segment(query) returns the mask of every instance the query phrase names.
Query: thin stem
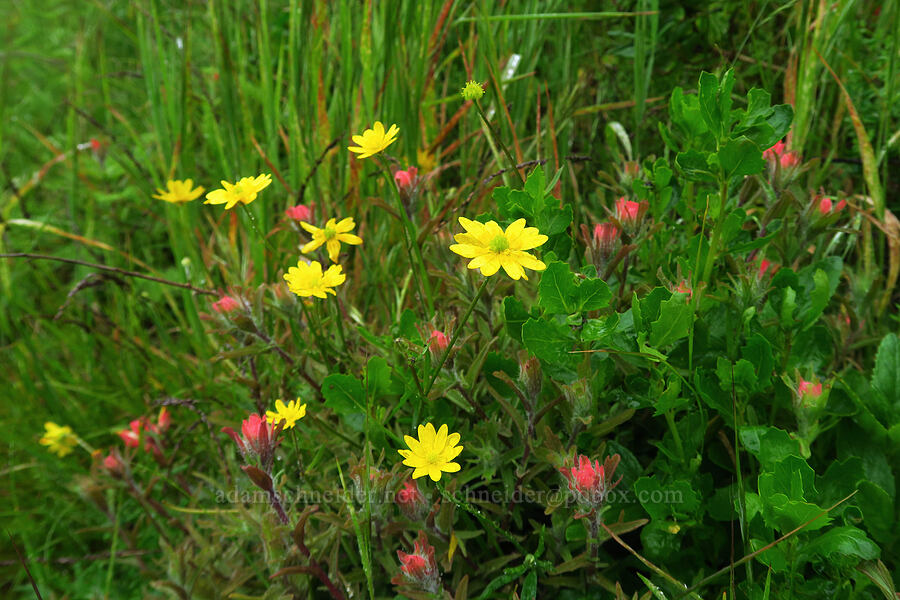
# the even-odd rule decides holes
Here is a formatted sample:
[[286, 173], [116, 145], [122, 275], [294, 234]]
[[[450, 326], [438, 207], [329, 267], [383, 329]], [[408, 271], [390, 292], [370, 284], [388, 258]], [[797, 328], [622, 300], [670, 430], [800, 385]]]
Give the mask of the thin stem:
[[674, 419], [674, 414], [672, 410], [667, 410], [665, 416], [669, 429], [671, 433], [681, 462], [684, 464], [685, 458], [682, 441]]
[[407, 215], [398, 186], [385, 161], [379, 160], [378, 162], [388, 182], [389, 187], [393, 190], [403, 228], [406, 247], [409, 256], [411, 269], [415, 279], [420, 298], [427, 307], [428, 312], [427, 317], [430, 319], [434, 312], [434, 307], [432, 295], [426, 269], [420, 248], [417, 242], [418, 238], [413, 224]]
[[343, 348], [348, 348], [345, 336], [342, 317], [337, 297], [335, 296], [333, 305], [335, 314], [340, 341]]
[[448, 357], [461, 333], [461, 332], [487, 285], [489, 279], [485, 276], [476, 294], [469, 305], [460, 322], [457, 326], [449, 343], [432, 375], [431, 379], [425, 390], [425, 398], [429, 394]]
[[139, 278], [174, 287], [186, 289], [201, 294], [213, 296], [219, 296], [217, 291], [199, 288], [193, 286], [189, 284], [177, 282], [136, 272], [91, 262], [40, 254], [26, 253], [5, 253], [0, 255], [0, 258], [22, 258], [44, 260], [49, 260], [71, 264], [75, 264], [130, 277]]
[[246, 214], [248, 215], [251, 227], [262, 241], [267, 248], [275, 254], [277, 251], [265, 235], [264, 235], [258, 227], [255, 217], [247, 204], [242, 204]]
[[510, 164], [510, 165], [524, 187], [525, 181], [521, 173], [516, 166], [517, 162], [512, 156], [509, 150], [500, 138], [499, 133], [494, 130], [493, 127], [487, 118], [479, 102], [476, 100], [474, 103], [481, 118], [494, 140], [501, 148]]
[[518, 551], [523, 554], [528, 554], [518, 541], [509, 533], [505, 530], [499, 528], [484, 515], [480, 510], [473, 506], [468, 501], [458, 499], [455, 494], [450, 494], [439, 480], [435, 483], [442, 496], [453, 503], [458, 507], [466, 511], [472, 515], [485, 527], [491, 530], [496, 534], [513, 544]]

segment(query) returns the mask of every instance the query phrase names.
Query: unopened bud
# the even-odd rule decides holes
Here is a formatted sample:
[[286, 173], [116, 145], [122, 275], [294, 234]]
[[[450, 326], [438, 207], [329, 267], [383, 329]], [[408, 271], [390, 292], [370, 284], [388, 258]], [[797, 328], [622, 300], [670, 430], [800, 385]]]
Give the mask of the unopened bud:
[[542, 371], [540, 361], [535, 357], [531, 357], [525, 360], [520, 360], [519, 381], [531, 403], [533, 408], [542, 390]]

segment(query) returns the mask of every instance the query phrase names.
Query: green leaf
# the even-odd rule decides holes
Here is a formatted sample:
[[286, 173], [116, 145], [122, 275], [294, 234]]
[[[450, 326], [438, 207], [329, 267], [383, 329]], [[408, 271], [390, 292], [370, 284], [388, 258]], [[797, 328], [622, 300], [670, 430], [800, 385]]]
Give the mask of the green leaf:
[[[807, 302], [804, 303], [799, 315], [802, 325], [804, 329], [814, 324], [820, 317], [828, 303], [834, 291], [831, 287], [829, 279], [826, 273], [821, 269], [816, 269], [812, 276], [811, 289], [807, 289]], [[801, 282], [806, 283], [802, 277]]]
[[535, 600], [537, 593], [537, 572], [534, 570], [530, 570], [526, 576], [523, 582], [520, 596], [521, 600]]
[[504, 316], [508, 333], [516, 340], [521, 343], [522, 341], [522, 326], [529, 317], [528, 313], [525, 309], [523, 303], [514, 296], [509, 296], [503, 299]]
[[716, 178], [708, 161], [709, 153], [695, 150], [677, 153], [675, 162], [687, 179], [695, 181], [701, 181], [714, 182]]
[[[774, 140], [772, 145], [786, 135], [790, 128], [794, 116], [793, 107], [787, 104], [773, 106], [773, 112], [767, 120], [768, 124], [773, 128], [773, 132]], [[770, 145], [765, 148], [772, 146]]]
[[759, 389], [764, 389], [769, 386], [772, 374], [775, 364], [772, 347], [768, 340], [759, 333], [754, 333], [747, 341], [741, 350], [742, 358], [747, 359], [754, 366]]
[[569, 314], [575, 311], [575, 307], [572, 301], [575, 291], [573, 276], [567, 264], [563, 262], [554, 262], [549, 264], [541, 276], [539, 287], [539, 305], [546, 311], [553, 314]]
[[700, 114], [709, 130], [713, 132], [718, 138], [722, 138], [722, 114], [720, 106], [719, 89], [719, 80], [714, 74], [703, 71], [700, 75], [698, 85]]
[[760, 173], [766, 168], [766, 162], [762, 157], [762, 152], [757, 145], [742, 135], [735, 140], [730, 140], [721, 147], [718, 153], [719, 163], [724, 173], [727, 178], [752, 175]]
[[615, 333], [619, 323], [619, 313], [613, 313], [605, 318], [588, 319], [583, 328], [581, 334], [582, 341], [597, 341], [602, 340]]
[[815, 472], [801, 457], [791, 455], [777, 462], [771, 471], [765, 472], [759, 475], [758, 482], [760, 495], [764, 498], [775, 493], [784, 493], [790, 500], [804, 500], [815, 495], [816, 491], [814, 483]]
[[[819, 556], [830, 562], [838, 562], [846, 566], [853, 565], [861, 560], [874, 560], [880, 556], [880, 551], [877, 545], [868, 538], [863, 531], [851, 526], [839, 526], [831, 529], [803, 546], [800, 551], [801, 559], [807, 559], [812, 556]], [[849, 561], [840, 559], [841, 557], [854, 559]]]
[[888, 493], [876, 484], [869, 481], [864, 480], [858, 482], [859, 492], [857, 496], [857, 502], [863, 514], [863, 521], [866, 527], [876, 540], [888, 544], [896, 536], [896, 519], [893, 500]]
[[655, 347], [660, 348], [671, 344], [687, 336], [690, 330], [691, 318], [691, 308], [682, 295], [676, 294], [661, 303], [659, 318], [651, 324], [650, 344]]
[[540, 233], [546, 235], [551, 238], [565, 233], [572, 222], [573, 218], [573, 210], [571, 205], [566, 204], [561, 208], [557, 207], [545, 208], [536, 216], [533, 223], [528, 223], [528, 225], [537, 227]]
[[[824, 511], [821, 507], [807, 501], [817, 495], [814, 482], [815, 473], [801, 457], [789, 456], [775, 464], [771, 471], [761, 473], [758, 477], [758, 490], [763, 503], [763, 513], [766, 524], [784, 533], [792, 530], [820, 515]], [[807, 531], [816, 530], [826, 526], [832, 520], [828, 514], [814, 520], [805, 527]]]
[[362, 383], [352, 375], [338, 374], [330, 374], [322, 381], [322, 393], [325, 399], [325, 406], [332, 409], [337, 415], [347, 415], [365, 411], [365, 393]]
[[394, 395], [402, 393], [402, 383], [393, 379], [391, 369], [384, 357], [374, 356], [369, 359], [366, 368], [366, 385], [370, 398], [375, 399], [388, 395]]
[[673, 516], [684, 518], [690, 517], [700, 506], [700, 498], [691, 484], [687, 480], [679, 479], [663, 485], [655, 475], [648, 477], [640, 477], [634, 484], [634, 490], [638, 500], [653, 520], [664, 520]]
[[576, 356], [570, 353], [574, 343], [574, 335], [569, 327], [556, 321], [530, 318], [523, 324], [522, 335], [524, 346], [547, 365], [554, 366], [568, 377], [571, 370], [571, 379], [575, 379], [574, 367], [578, 360]]
[[581, 281], [577, 288], [578, 294], [578, 312], [585, 312], [597, 310], [607, 307], [613, 295], [605, 281], [599, 278], [590, 278]]
[[[776, 572], [782, 572], [788, 569], [789, 563], [784, 549], [780, 545], [776, 545], [761, 553], [756, 557], [760, 562], [769, 567]], [[762, 540], [756, 539], [751, 539], [750, 543], [752, 551], [756, 551], [766, 546], [768, 543]]]
[[410, 309], [405, 309], [402, 314], [398, 324], [398, 328], [400, 336], [417, 343], [422, 343], [421, 335], [415, 325], [416, 325], [418, 319], [414, 311]]
[[[640, 537], [642, 546], [645, 551], [648, 558], [654, 561], [677, 555], [681, 549], [681, 541], [682, 537], [676, 533], [674, 534], [669, 530], [670, 524], [665, 521], [659, 520], [653, 520], [641, 529]], [[652, 585], [648, 580], [647, 583], [649, 588]]]
[[720, 385], [722, 390], [730, 393], [732, 390], [732, 383], [735, 390], [747, 393], [754, 391], [757, 386], [757, 379], [755, 370], [753, 364], [747, 360], [742, 358], [733, 364], [727, 358], [719, 356], [717, 360], [717, 365], [716, 372], [719, 378]]
[[874, 415], [886, 426], [894, 425], [900, 416], [900, 340], [896, 334], [890, 333], [880, 343], [877, 351], [874, 370], [872, 375], [871, 386], [878, 393], [868, 403]]
[[775, 464], [789, 456], [801, 457], [801, 452], [799, 442], [791, 437], [787, 432], [776, 427], [764, 426], [744, 426], [740, 428], [739, 437], [744, 447], [759, 460], [763, 468], [767, 470], [773, 468]]
[[545, 184], [545, 175], [542, 166], [538, 164], [528, 176], [525, 183], [524, 188], [526, 192], [535, 202], [536, 206], [543, 207]]
[[543, 273], [539, 285], [539, 305], [549, 314], [576, 314], [585, 311], [597, 310], [607, 306], [612, 294], [607, 285], [602, 279], [594, 278], [579, 279], [573, 274], [566, 263], [557, 261], [551, 263]]

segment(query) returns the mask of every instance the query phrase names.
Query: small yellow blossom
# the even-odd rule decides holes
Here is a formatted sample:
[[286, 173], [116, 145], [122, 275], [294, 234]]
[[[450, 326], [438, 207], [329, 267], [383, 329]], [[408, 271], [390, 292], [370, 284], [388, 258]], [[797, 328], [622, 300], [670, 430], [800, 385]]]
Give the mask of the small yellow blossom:
[[49, 451], [56, 453], [59, 457], [63, 457], [72, 452], [72, 450], [78, 443], [77, 438], [72, 429], [68, 426], [60, 426], [52, 422], [44, 422], [45, 434], [39, 441], [40, 444], [48, 447]]
[[451, 251], [464, 257], [473, 259], [468, 264], [468, 269], [480, 269], [482, 276], [493, 276], [501, 267], [514, 280], [521, 278], [528, 279], [522, 267], [540, 271], [546, 269], [546, 265], [526, 251], [538, 247], [548, 240], [547, 236], [539, 233], [537, 228], [525, 226], [525, 219], [515, 220], [505, 231], [493, 220], [483, 224], [460, 216], [459, 221], [467, 232], [455, 235], [455, 239], [458, 243], [450, 246]]
[[205, 188], [201, 186], [194, 188], [192, 179], [184, 180], [168, 180], [166, 186], [166, 190], [158, 189], [156, 194], [152, 197], [172, 203], [184, 203], [195, 200], [204, 192]]
[[240, 202], [244, 204], [250, 204], [255, 200], [259, 192], [270, 184], [272, 181], [270, 174], [264, 174], [256, 177], [243, 177], [237, 183], [232, 184], [223, 180], [221, 183], [224, 189], [218, 189], [208, 193], [204, 204], [225, 204], [225, 210], [230, 209]]
[[347, 217], [338, 222], [333, 217], [327, 221], [324, 228], [316, 227], [307, 222], [299, 223], [303, 229], [312, 234], [312, 240], [301, 248], [302, 253], [308, 253], [325, 244], [331, 262], [337, 262], [340, 251], [341, 242], [352, 245], [362, 245], [362, 239], [355, 235], [348, 233], [356, 227], [353, 218]]
[[295, 423], [306, 415], [306, 410], [307, 404], [300, 404], [300, 398], [294, 401], [290, 401], [286, 404], [280, 399], [276, 400], [275, 405], [276, 411], [266, 411], [266, 416], [271, 423], [277, 424], [284, 420], [284, 429], [290, 429], [294, 427]]
[[291, 267], [283, 277], [287, 281], [290, 291], [301, 297], [314, 296], [320, 298], [327, 298], [327, 293], [336, 294], [332, 288], [344, 283], [346, 275], [342, 273], [342, 267], [338, 265], [332, 265], [323, 273], [321, 264], [317, 261], [306, 263], [301, 260], [296, 267]]
[[359, 154], [358, 159], [366, 158], [379, 153], [395, 141], [399, 129], [396, 124], [392, 124], [386, 132], [384, 126], [380, 121], [376, 121], [372, 129], [366, 129], [362, 135], [353, 135], [351, 140], [359, 146], [352, 146], [348, 147], [349, 151]]
[[481, 84], [473, 80], [467, 82], [464, 88], [462, 88], [461, 94], [464, 100], [468, 101], [480, 99], [484, 93], [484, 89]]
[[403, 437], [409, 449], [401, 449], [397, 452], [404, 457], [403, 464], [414, 469], [412, 476], [415, 479], [427, 474], [433, 481], [439, 481], [443, 472], [453, 473], [460, 470], [459, 464], [451, 461], [460, 454], [464, 447], [457, 445], [460, 440], [460, 433], [449, 434], [447, 425], [441, 425], [437, 432], [431, 423], [418, 426], [418, 440], [408, 435]]
[[435, 154], [430, 154], [425, 150], [419, 149], [417, 152], [417, 161], [420, 173], [424, 175], [434, 170], [437, 164], [437, 158]]

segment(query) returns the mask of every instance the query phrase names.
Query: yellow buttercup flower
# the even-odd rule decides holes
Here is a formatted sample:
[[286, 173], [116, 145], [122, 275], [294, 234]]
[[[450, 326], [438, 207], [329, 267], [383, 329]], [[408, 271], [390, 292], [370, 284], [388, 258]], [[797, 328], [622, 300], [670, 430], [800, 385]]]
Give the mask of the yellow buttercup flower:
[[44, 422], [45, 434], [39, 441], [40, 444], [48, 447], [49, 451], [56, 453], [59, 457], [63, 457], [72, 452], [72, 450], [78, 443], [77, 438], [72, 429], [68, 426], [60, 426], [52, 422]]
[[441, 426], [437, 432], [431, 423], [418, 426], [418, 440], [408, 435], [403, 437], [409, 449], [401, 449], [397, 452], [404, 457], [403, 464], [414, 469], [412, 476], [413, 480], [427, 474], [434, 481], [439, 481], [443, 472], [453, 473], [460, 470], [460, 464], [451, 461], [461, 453], [463, 447], [457, 445], [460, 439], [460, 433], [448, 434], [448, 428], [446, 424]]
[[352, 146], [348, 147], [349, 151], [359, 154], [358, 158], [366, 158], [376, 154], [382, 151], [396, 140], [396, 136], [399, 130], [396, 124], [392, 124], [386, 132], [384, 126], [380, 121], [376, 121], [372, 129], [366, 129], [362, 135], [353, 135], [351, 140], [359, 146]]
[[323, 273], [321, 264], [317, 261], [306, 263], [301, 260], [296, 267], [291, 267], [283, 277], [287, 281], [290, 291], [302, 297], [314, 296], [320, 298], [327, 298], [327, 293], [336, 294], [332, 288], [344, 283], [346, 275], [342, 273], [342, 267], [338, 265], [332, 265]]
[[312, 240], [301, 248], [301, 252], [305, 254], [325, 244], [331, 262], [337, 262], [340, 251], [341, 242], [353, 245], [362, 245], [362, 239], [355, 235], [348, 233], [356, 227], [353, 218], [347, 217], [338, 222], [333, 217], [327, 221], [324, 228], [318, 228], [307, 222], [299, 223], [303, 229], [312, 234]]
[[505, 231], [493, 220], [483, 224], [460, 216], [459, 221], [467, 232], [455, 235], [455, 239], [458, 243], [450, 246], [451, 251], [464, 257], [473, 259], [468, 264], [468, 269], [480, 269], [482, 275], [491, 276], [501, 268], [514, 280], [521, 278], [528, 279], [522, 267], [540, 271], [546, 269], [546, 265], [531, 254], [525, 251], [538, 247], [548, 240], [547, 236], [539, 233], [537, 228], [525, 226], [525, 219], [515, 220]]
[[306, 410], [307, 404], [300, 405], [300, 398], [294, 401], [290, 401], [286, 404], [280, 399], [276, 400], [275, 405], [276, 411], [266, 411], [266, 418], [273, 424], [277, 424], [284, 421], [284, 429], [290, 429], [294, 427], [295, 423], [306, 415]]
[[225, 210], [230, 209], [238, 203], [249, 204], [255, 200], [259, 192], [270, 184], [272, 181], [270, 174], [263, 174], [256, 177], [243, 177], [237, 183], [232, 184], [223, 180], [221, 183], [224, 189], [218, 189], [208, 193], [204, 204], [225, 204]]
[[184, 180], [169, 180], [166, 184], [166, 190], [158, 189], [156, 194], [152, 197], [172, 203], [183, 203], [195, 200], [204, 192], [205, 188], [201, 186], [194, 188], [192, 179]]

